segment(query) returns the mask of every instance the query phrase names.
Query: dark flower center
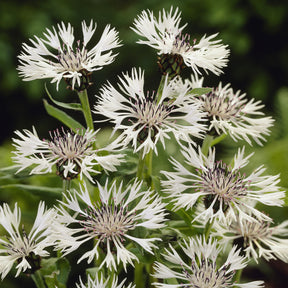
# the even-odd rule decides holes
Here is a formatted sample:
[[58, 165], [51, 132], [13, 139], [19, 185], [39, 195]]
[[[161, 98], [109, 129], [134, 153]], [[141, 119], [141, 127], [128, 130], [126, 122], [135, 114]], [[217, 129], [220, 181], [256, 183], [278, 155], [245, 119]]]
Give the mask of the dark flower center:
[[93, 235], [102, 241], [111, 240], [118, 238], [122, 241], [124, 240], [123, 236], [127, 231], [135, 228], [135, 222], [134, 218], [136, 214], [127, 210], [129, 209], [119, 205], [112, 205], [114, 204], [107, 205], [103, 204], [99, 207], [89, 207], [85, 215], [81, 215], [85, 218], [80, 221], [81, 227], [82, 225], [86, 232]]
[[152, 141], [160, 129], [159, 128], [170, 114], [173, 109], [173, 105], [169, 103], [166, 104], [162, 103], [158, 103], [154, 97], [154, 95], [150, 96], [148, 94], [147, 98], [143, 99], [139, 98], [135, 101], [130, 100], [133, 111], [133, 117], [129, 120], [134, 123], [139, 123], [135, 129], [135, 130], [140, 129], [142, 130], [138, 134], [138, 142], [143, 143], [147, 138], [150, 134]]
[[35, 246], [35, 240], [31, 241], [28, 236], [23, 226], [22, 229], [22, 236], [17, 233], [17, 237], [13, 239], [7, 237], [8, 243], [7, 242], [2, 244], [6, 249], [6, 253], [10, 255], [15, 255], [19, 258], [16, 260], [18, 264], [25, 258], [25, 260], [29, 263], [30, 267], [30, 268], [26, 269], [24, 273], [29, 275], [34, 273], [41, 268], [41, 256], [37, 255], [32, 251]]
[[[242, 236], [240, 237], [235, 239], [233, 243], [233, 244], [238, 246], [241, 250], [242, 251], [241, 255], [246, 255], [244, 250], [252, 244], [254, 249], [258, 250], [258, 247], [256, 243], [258, 240], [265, 239], [270, 236], [272, 232], [270, 228], [270, 223], [266, 221], [262, 221], [258, 219], [256, 220], [258, 221], [246, 221], [240, 225], [238, 222], [233, 223], [231, 229], [232, 227], [233, 231], [237, 231], [237, 234]], [[265, 247], [266, 246], [262, 241], [262, 247], [264, 246], [265, 248], [269, 249], [269, 247]]]
[[203, 100], [203, 107], [204, 111], [206, 111], [211, 118], [216, 117], [220, 119], [221, 120], [228, 121], [232, 119], [238, 118], [241, 116], [241, 112], [243, 108], [243, 106], [239, 100], [238, 98], [232, 98], [228, 96], [230, 95], [218, 95], [217, 91], [213, 91], [209, 93], [208, 93]]
[[[55, 130], [54, 132], [50, 134], [52, 140], [49, 142], [49, 146], [51, 153], [50, 158], [57, 159], [56, 168], [57, 166], [57, 174], [63, 178], [68, 179], [72, 179], [78, 176], [80, 172], [81, 163], [84, 157], [92, 153], [92, 146], [91, 139], [89, 140], [85, 135], [75, 134], [72, 132], [65, 132], [63, 129], [61, 134], [59, 130]], [[73, 169], [74, 173], [69, 172], [67, 176], [64, 175], [65, 167], [70, 164], [74, 165]]]
[[184, 287], [199, 288], [211, 288], [213, 287], [218, 288], [222, 288], [231, 287], [231, 281], [235, 273], [234, 271], [226, 272], [229, 268], [228, 265], [221, 266], [221, 269], [217, 269], [215, 262], [209, 259], [204, 259], [198, 264], [192, 261], [191, 269], [191, 273], [185, 270], [183, 271], [186, 277], [190, 284], [190, 285]]
[[208, 168], [207, 170], [202, 172], [200, 176], [202, 179], [202, 181], [198, 188], [200, 190], [204, 193], [208, 194], [204, 199], [204, 203], [206, 208], [210, 207], [214, 201], [213, 208], [214, 212], [216, 213], [222, 205], [222, 211], [226, 212], [229, 207], [229, 203], [237, 201], [237, 198], [247, 195], [247, 189], [246, 184], [244, 181], [244, 177], [237, 171], [233, 171], [229, 170], [225, 163], [221, 162], [216, 162], [212, 168]]
[[[62, 51], [58, 50], [58, 59], [59, 63], [67, 73], [67, 76], [64, 75], [64, 78], [69, 87], [66, 88], [72, 89], [73, 86], [76, 91], [82, 91], [92, 85], [91, 80], [91, 72], [87, 71], [83, 66], [87, 60], [87, 50], [85, 46], [80, 49], [80, 40], [77, 41], [77, 46], [74, 50], [69, 47], [65, 47], [64, 44]], [[81, 78], [80, 85], [77, 81], [74, 84], [69, 72], [77, 72], [81, 74]]]

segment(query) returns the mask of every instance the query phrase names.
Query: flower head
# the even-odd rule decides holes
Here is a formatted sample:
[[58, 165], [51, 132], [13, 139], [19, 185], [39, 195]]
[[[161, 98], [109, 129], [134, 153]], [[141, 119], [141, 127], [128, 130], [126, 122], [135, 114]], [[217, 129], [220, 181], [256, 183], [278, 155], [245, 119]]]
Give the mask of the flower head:
[[[217, 241], [209, 238], [208, 242], [204, 241], [201, 237], [196, 237], [194, 238], [189, 238], [187, 242], [184, 240], [184, 245], [180, 245], [181, 249], [183, 253], [179, 254], [172, 246], [171, 243], [165, 250], [164, 259], [173, 265], [173, 269], [169, 268], [160, 262], [155, 262], [155, 272], [154, 276], [159, 279], [170, 279], [172, 278], [178, 280], [178, 284], [153, 283], [158, 287], [168, 288], [187, 287], [195, 288], [199, 287], [204, 288], [219, 288], [240, 287], [253, 288], [262, 287], [262, 281], [256, 281], [243, 284], [235, 283], [233, 278], [237, 270], [241, 270], [247, 265], [246, 260], [243, 256], [240, 256], [240, 250], [236, 250], [236, 245], [230, 251], [225, 262], [219, 266], [219, 262], [221, 254], [221, 247]], [[182, 254], [188, 259], [182, 259]]]
[[199, 41], [196, 40], [190, 41], [191, 36], [187, 34], [183, 34], [183, 30], [187, 24], [180, 27], [181, 15], [177, 7], [174, 11], [172, 7], [168, 13], [163, 9], [162, 13], [160, 12], [157, 20], [152, 11], [143, 11], [134, 21], [132, 30], [145, 39], [143, 40], [139, 40], [138, 43], [148, 45], [158, 51], [159, 59], [158, 63], [162, 73], [164, 74], [169, 73], [171, 76], [179, 74], [185, 66], [192, 68], [193, 72], [197, 74], [201, 74], [199, 68], [203, 69], [207, 72], [208, 70], [218, 75], [222, 72], [222, 68], [226, 66], [229, 50], [226, 45], [221, 44], [221, 40], [215, 40], [216, 34], [206, 37], [206, 35], [202, 37]]
[[8, 204], [4, 203], [0, 208], [0, 225], [4, 228], [7, 233], [4, 237], [2, 233], [0, 240], [1, 245], [0, 252], [0, 271], [2, 280], [6, 276], [15, 264], [17, 270], [16, 277], [22, 272], [29, 273], [33, 273], [40, 268], [41, 257], [45, 257], [49, 256], [48, 247], [54, 245], [54, 242], [51, 237], [51, 224], [56, 220], [56, 211], [53, 209], [46, 209], [44, 202], [40, 202], [38, 208], [37, 217], [28, 235], [23, 225], [20, 229], [21, 217], [21, 210], [15, 203], [14, 211], [11, 210]]
[[[111, 281], [110, 277], [109, 277], [105, 280], [103, 276], [104, 275], [101, 275], [98, 277], [97, 273], [94, 280], [88, 273], [88, 275], [87, 284], [84, 284], [80, 277], [80, 279], [79, 284], [76, 284], [76, 288], [118, 288], [122, 288], [126, 287], [124, 286], [125, 278], [121, 283], [117, 284], [118, 280], [116, 276], [113, 277], [112, 282]], [[135, 285], [132, 286], [131, 282], [127, 287], [128, 288], [135, 288]], [[110, 285], [107, 283], [111, 283]]]
[[35, 167], [31, 170], [31, 174], [41, 174], [51, 172], [54, 165], [56, 166], [57, 174], [66, 179], [71, 179], [80, 175], [80, 179], [84, 174], [90, 181], [94, 182], [90, 174], [91, 173], [100, 173], [95, 168], [98, 164], [107, 170], [112, 171], [116, 170], [115, 166], [119, 165], [123, 156], [120, 154], [112, 154], [105, 156], [101, 156], [101, 151], [105, 150], [112, 152], [120, 147], [115, 141], [106, 147], [101, 149], [95, 149], [93, 145], [96, 141], [95, 137], [97, 132], [93, 132], [90, 130], [84, 131], [79, 131], [75, 133], [71, 131], [60, 130], [56, 130], [50, 133], [51, 140], [40, 140], [34, 127], [33, 128], [33, 132], [25, 129], [23, 133], [19, 131], [14, 132], [20, 139], [13, 138], [14, 145], [16, 148], [13, 159], [16, 164], [19, 168], [18, 172], [28, 167], [33, 166]]
[[197, 105], [188, 103], [185, 96], [187, 91], [183, 90], [182, 93], [175, 94], [173, 87], [168, 81], [167, 76], [164, 84], [161, 96], [155, 93], [149, 94], [144, 92], [144, 73], [139, 69], [138, 73], [134, 67], [131, 77], [127, 74], [123, 74], [123, 78], [119, 77], [120, 82], [119, 85], [120, 92], [109, 83], [102, 88], [98, 103], [95, 107], [95, 113], [105, 116], [115, 124], [115, 130], [122, 130], [122, 137], [125, 144], [132, 143], [135, 153], [143, 149], [143, 155], [147, 154], [151, 149], [157, 153], [156, 145], [159, 140], [165, 146], [165, 139], [170, 138], [169, 134], [173, 133], [177, 140], [192, 141], [191, 137], [202, 137], [205, 127], [201, 122], [206, 114], [198, 112]]
[[44, 35], [44, 39], [35, 36], [35, 40], [30, 39], [32, 46], [24, 43], [22, 53], [18, 56], [20, 60], [20, 64], [18, 68], [20, 75], [27, 81], [38, 79], [52, 78], [51, 82], [56, 82], [58, 90], [59, 83], [62, 78], [67, 82], [69, 87], [80, 91], [86, 89], [90, 84], [90, 76], [93, 71], [98, 70], [114, 61], [116, 55], [112, 53], [112, 49], [120, 46], [117, 31], [109, 25], [106, 26], [98, 43], [89, 50], [87, 46], [93, 35], [96, 29], [97, 25], [91, 20], [89, 27], [84, 20], [82, 24], [83, 39], [81, 43], [80, 39], [74, 43], [74, 30], [69, 22], [67, 28], [63, 22], [57, 25], [58, 31], [53, 27], [53, 31], [46, 29], [47, 31]]
[[[233, 165], [229, 166], [222, 161], [216, 161], [215, 156], [215, 149], [210, 149], [208, 157], [205, 157], [199, 148], [198, 154], [190, 144], [188, 148], [183, 148], [182, 153], [189, 168], [187, 169], [175, 159], [170, 160], [174, 166], [174, 172], [163, 172], [167, 179], [162, 181], [162, 184], [174, 203], [175, 208], [184, 208], [188, 209], [196, 206], [197, 202], [202, 201], [204, 206], [202, 210], [198, 209], [198, 214], [195, 220], [202, 219], [206, 222], [216, 218], [217, 220], [236, 219], [239, 217], [240, 221], [246, 219], [251, 221], [266, 220], [271, 220], [269, 217], [255, 208], [255, 203], [261, 202], [263, 204], [273, 206], [280, 206], [284, 204], [283, 200], [285, 195], [278, 185], [279, 181], [279, 175], [273, 176], [262, 175], [265, 170], [262, 165], [248, 176], [240, 170], [248, 164], [248, 159], [253, 155], [251, 154], [244, 158], [244, 149], [239, 149], [237, 154], [234, 157]], [[251, 214], [257, 218], [251, 217]]]
[[239, 219], [233, 221], [228, 225], [224, 225], [220, 223], [215, 223], [213, 235], [218, 236], [223, 239], [219, 240], [226, 246], [231, 242], [235, 245], [237, 245], [248, 258], [253, 258], [257, 263], [259, 258], [263, 257], [267, 261], [277, 258], [287, 263], [288, 261], [288, 253], [287, 249], [288, 241], [287, 237], [288, 235], [288, 221], [284, 221], [283, 223], [274, 226], [271, 222], [264, 221], [264, 220], [251, 222], [245, 219], [240, 222]]
[[[76, 250], [81, 244], [86, 242], [91, 239], [94, 239], [95, 246], [89, 251], [85, 253], [78, 261], [88, 258], [88, 264], [95, 258], [99, 257], [98, 248], [102, 249], [106, 255], [101, 265], [106, 264], [109, 269], [116, 268], [116, 263], [122, 262], [125, 269], [128, 262], [132, 265], [134, 260], [139, 261], [136, 256], [124, 246], [131, 241], [136, 243], [148, 252], [153, 254], [152, 248], [156, 248], [155, 241], [161, 239], [157, 238], [138, 238], [139, 234], [134, 236], [135, 231], [141, 227], [148, 229], [156, 229], [164, 227], [164, 206], [159, 198], [152, 196], [152, 191], [141, 191], [141, 182], [136, 181], [132, 184], [128, 185], [124, 191], [122, 191], [122, 183], [117, 187], [115, 181], [109, 189], [107, 181], [104, 187], [98, 184], [100, 201], [96, 203], [91, 200], [86, 185], [79, 190], [69, 194], [66, 201], [61, 204], [66, 207], [71, 211], [77, 212], [77, 216], [73, 218], [63, 208], [60, 208], [61, 217], [60, 222], [66, 225], [66, 229], [60, 228], [58, 232], [59, 234], [59, 240], [58, 247], [66, 254]], [[73, 223], [78, 223], [78, 228], [68, 226]], [[86, 205], [81, 207], [78, 197]]]
[[[219, 135], [223, 133], [230, 135], [234, 141], [243, 139], [251, 145], [251, 138], [261, 146], [261, 141], [265, 141], [264, 137], [270, 134], [269, 128], [273, 125], [274, 120], [270, 117], [263, 117], [264, 113], [259, 110], [265, 106], [259, 101], [255, 101], [254, 99], [248, 100], [245, 93], [241, 94], [241, 91], [234, 92], [229, 83], [223, 87], [221, 81], [217, 87], [211, 92], [197, 97], [193, 97], [193, 102], [196, 101], [204, 112], [206, 112], [209, 124], [209, 129], [210, 133], [215, 133]], [[191, 80], [190, 85], [192, 89], [195, 85]], [[201, 85], [200, 84], [199, 79], [196, 85]]]

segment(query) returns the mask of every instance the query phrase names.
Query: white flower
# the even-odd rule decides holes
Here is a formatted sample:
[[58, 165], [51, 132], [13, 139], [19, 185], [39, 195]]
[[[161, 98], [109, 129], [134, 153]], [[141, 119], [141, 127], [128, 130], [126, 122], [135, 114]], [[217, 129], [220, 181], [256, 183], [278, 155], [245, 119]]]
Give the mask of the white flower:
[[1, 246], [0, 251], [0, 270], [2, 281], [12, 268], [15, 263], [17, 272], [16, 277], [22, 272], [33, 273], [40, 268], [41, 257], [45, 257], [49, 256], [48, 247], [54, 245], [54, 242], [51, 237], [51, 230], [50, 228], [56, 218], [56, 211], [53, 209], [46, 209], [44, 202], [40, 202], [38, 208], [37, 216], [28, 235], [24, 228], [24, 224], [20, 229], [21, 215], [21, 210], [15, 203], [14, 211], [11, 211], [10, 207], [5, 203], [0, 208], [0, 224], [7, 233], [6, 235], [2, 231], [0, 241]]
[[221, 238], [220, 242], [226, 246], [231, 242], [239, 247], [248, 258], [253, 258], [257, 263], [259, 258], [263, 257], [263, 258], [268, 261], [272, 259], [279, 259], [287, 263], [288, 261], [288, 221], [285, 221], [278, 225], [272, 226], [271, 222], [264, 221], [252, 222], [245, 219], [240, 222], [239, 219], [231, 222], [229, 225], [224, 225], [220, 223], [216, 222], [214, 226], [214, 230], [213, 235], [219, 236]]
[[185, 97], [187, 92], [186, 89], [176, 95], [173, 86], [168, 83], [168, 77], [166, 77], [161, 95], [152, 93], [152, 95], [144, 92], [144, 72], [133, 67], [131, 76], [127, 74], [123, 74], [123, 78], [119, 77], [119, 92], [109, 83], [102, 87], [98, 103], [95, 107], [95, 113], [102, 115], [106, 117], [115, 124], [115, 130], [123, 130], [121, 136], [125, 145], [132, 143], [135, 153], [143, 149], [143, 156], [148, 153], [151, 149], [157, 153], [156, 145], [159, 140], [165, 147], [165, 139], [170, 139], [169, 134], [174, 134], [176, 140], [192, 141], [191, 137], [202, 137], [205, 126], [200, 123], [205, 115], [204, 113], [200, 113], [196, 104], [188, 104], [189, 97]]
[[[273, 176], [262, 175], [266, 169], [261, 166], [254, 170], [248, 177], [240, 171], [248, 164], [248, 159], [253, 155], [251, 154], [244, 158], [244, 149], [239, 149], [233, 160], [233, 165], [229, 166], [221, 161], [216, 161], [215, 156], [215, 149], [210, 149], [207, 157], [204, 156], [199, 147], [198, 154], [190, 144], [188, 148], [183, 147], [182, 153], [189, 168], [186, 168], [175, 159], [170, 160], [174, 167], [175, 172], [161, 172], [168, 178], [162, 181], [162, 184], [172, 201], [176, 209], [182, 208], [189, 209], [197, 205], [199, 201], [203, 201], [205, 208], [200, 211], [195, 219], [200, 219], [206, 222], [215, 219], [224, 221], [227, 219], [236, 219], [239, 217], [240, 221], [246, 219], [251, 221], [264, 220], [271, 220], [268, 216], [254, 208], [256, 202], [271, 206], [280, 206], [284, 204], [284, 200], [285, 193], [276, 185], [280, 182], [279, 175]], [[250, 213], [258, 219], [252, 217]]]
[[[133, 265], [133, 261], [138, 261], [137, 256], [127, 249], [125, 245], [130, 242], [134, 242], [153, 255], [153, 248], [158, 248], [153, 242], [160, 240], [159, 238], [139, 238], [139, 233], [137, 236], [138, 226], [147, 229], [156, 229], [164, 227], [164, 206], [159, 198], [153, 195], [153, 191], [140, 191], [142, 182], [133, 181], [135, 183], [128, 185], [122, 192], [122, 182], [118, 187], [114, 181], [109, 189], [107, 181], [104, 187], [98, 184], [100, 201], [96, 202], [92, 201], [86, 186], [82, 187], [79, 192], [74, 189], [74, 193], [69, 193], [62, 205], [77, 214], [74, 217], [70, 216], [62, 206], [59, 210], [61, 215], [59, 221], [66, 226], [64, 230], [62, 226], [57, 230], [59, 242], [56, 246], [63, 251], [65, 255], [77, 249], [82, 244], [92, 239], [94, 240], [94, 247], [90, 250], [82, 255], [78, 262], [86, 258], [89, 264], [94, 258], [98, 259], [99, 255], [99, 249], [102, 249], [106, 255], [100, 267], [105, 264], [111, 270], [116, 270], [116, 265], [122, 262], [125, 270], [128, 263]], [[78, 227], [74, 226], [78, 222]], [[70, 224], [75, 224], [71, 227], [70, 228]], [[84, 206], [80, 205], [84, 202]], [[56, 231], [58, 227], [54, 227]]]
[[[264, 287], [262, 281], [256, 281], [243, 284], [235, 283], [233, 278], [237, 270], [241, 270], [247, 265], [245, 257], [240, 256], [240, 250], [236, 250], [236, 245], [230, 251], [225, 262], [222, 260], [221, 247], [217, 241], [209, 238], [208, 242], [204, 241], [201, 237], [196, 237], [194, 238], [189, 238], [187, 242], [185, 240], [183, 245], [179, 244], [183, 253], [179, 254], [169, 243], [169, 250], [167, 247], [163, 256], [165, 260], [171, 263], [173, 268], [170, 268], [159, 262], [155, 262], [155, 271], [154, 276], [159, 279], [177, 279], [179, 284], [153, 283], [158, 287], [169, 288], [186, 287], [197, 288], [195, 287], [208, 288], [217, 288], [240, 287], [251, 288]], [[219, 263], [220, 259], [224, 262], [221, 266]]]
[[222, 45], [220, 40], [215, 40], [216, 34], [206, 37], [206, 35], [202, 37], [198, 42], [195, 38], [191, 44], [190, 39], [190, 35], [186, 34], [182, 34], [186, 24], [180, 27], [181, 15], [177, 7], [173, 12], [173, 6], [168, 13], [163, 9], [162, 13], [160, 12], [157, 20], [152, 11], [143, 11], [134, 21], [132, 30], [144, 38], [136, 43], [149, 45], [151, 47], [158, 50], [159, 59], [158, 63], [162, 71], [162, 73], [179, 74], [182, 68], [186, 66], [192, 68], [193, 72], [197, 74], [201, 74], [199, 68], [203, 69], [207, 72], [208, 70], [218, 75], [222, 72], [222, 68], [226, 66], [229, 50], [226, 45]]
[[[98, 277], [97, 273], [94, 280], [88, 273], [87, 285], [83, 283], [81, 277], [80, 279], [80, 283], [78, 284], [76, 284], [76, 288], [118, 288], [122, 288], [126, 287], [124, 286], [125, 278], [122, 282], [118, 284], [118, 280], [116, 276], [113, 277], [112, 281], [111, 283], [111, 278], [109, 277], [105, 280], [102, 274]], [[132, 286], [131, 282], [127, 287], [128, 288], [135, 288], [135, 285]], [[107, 284], [110, 283], [109, 285]]]
[[74, 30], [69, 22], [67, 28], [63, 22], [57, 25], [58, 31], [53, 27], [53, 31], [46, 29], [47, 31], [44, 35], [44, 39], [35, 36], [35, 40], [31, 39], [32, 47], [24, 42], [22, 53], [18, 56], [20, 60], [20, 64], [18, 68], [20, 76], [26, 81], [37, 79], [52, 78], [51, 83], [56, 82], [58, 88], [60, 80], [64, 78], [72, 89], [82, 90], [90, 86], [89, 77], [92, 71], [98, 70], [114, 61], [116, 55], [111, 53], [113, 49], [119, 46], [118, 32], [108, 24], [104, 30], [101, 37], [96, 45], [90, 49], [87, 49], [88, 42], [90, 41], [98, 25], [91, 20], [90, 25], [86, 25], [85, 21], [82, 22], [83, 41], [78, 40], [76, 45], [74, 42]]
[[122, 159], [123, 155], [119, 154], [110, 154], [106, 156], [101, 155], [101, 151], [108, 151], [112, 152], [116, 149], [121, 148], [115, 141], [110, 144], [106, 147], [99, 149], [95, 149], [94, 146], [96, 139], [96, 133], [91, 130], [81, 131], [74, 133], [72, 131], [56, 130], [50, 134], [52, 140], [40, 140], [34, 127], [33, 128], [33, 132], [26, 130], [22, 132], [18, 131], [15, 132], [20, 139], [13, 138], [13, 145], [17, 148], [14, 152], [13, 160], [19, 168], [18, 172], [28, 167], [33, 166], [30, 174], [41, 174], [51, 172], [54, 165], [57, 167], [57, 174], [66, 179], [71, 179], [80, 175], [80, 180], [84, 174], [92, 183], [93, 181], [91, 173], [99, 173], [99, 171], [94, 168], [98, 165], [109, 171], [115, 171], [117, 165], [119, 165]]
[[[195, 97], [192, 98], [192, 101], [198, 103], [203, 111], [207, 113], [209, 124], [208, 130], [221, 135], [222, 133], [229, 134], [234, 141], [243, 139], [251, 145], [251, 138], [261, 146], [261, 141], [265, 141], [264, 136], [271, 134], [269, 129], [273, 124], [274, 120], [270, 117], [263, 117], [264, 113], [259, 110], [265, 106], [259, 101], [255, 101], [254, 99], [248, 100], [245, 93], [241, 94], [240, 89], [235, 93], [228, 83], [223, 87], [221, 81], [217, 87], [210, 93]], [[201, 81], [193, 78], [189, 85], [192, 89], [196, 86], [201, 84]], [[189, 86], [187, 82], [185, 86]]]

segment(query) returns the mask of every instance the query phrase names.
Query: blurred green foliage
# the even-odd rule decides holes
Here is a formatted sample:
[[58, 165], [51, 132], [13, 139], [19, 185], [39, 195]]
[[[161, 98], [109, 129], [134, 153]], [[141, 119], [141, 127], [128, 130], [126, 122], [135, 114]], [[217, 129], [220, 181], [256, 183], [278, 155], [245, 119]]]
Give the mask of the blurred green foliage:
[[[151, 48], [136, 44], [138, 37], [130, 28], [135, 17], [144, 9], [151, 9], [157, 14], [161, 8], [170, 9], [171, 5], [182, 10], [182, 23], [189, 23], [185, 30], [192, 38], [199, 38], [204, 34], [210, 35], [219, 32], [219, 36], [231, 49], [230, 61], [220, 77], [209, 75], [204, 84], [208, 86], [217, 85], [219, 81], [231, 84], [233, 88], [247, 93], [248, 97], [262, 100], [266, 106], [265, 112], [275, 117], [275, 128], [263, 147], [247, 147], [247, 152], [256, 151], [250, 169], [263, 164], [267, 167], [267, 172], [273, 174], [281, 173], [281, 184], [286, 190], [288, 186], [288, 49], [287, 29], [288, 25], [288, 1], [264, 0], [173, 0], [158, 1], [152, 0], [108, 0], [104, 1], [96, 0], [73, 1], [69, 0], [24, 1], [18, 0], [1, 0], [0, 8], [0, 82], [2, 110], [1, 114], [2, 132], [0, 138], [0, 167], [11, 165], [11, 139], [14, 130], [36, 127], [40, 136], [47, 137], [49, 130], [59, 127], [59, 123], [47, 115], [43, 106], [43, 98], [48, 99], [44, 87], [45, 81], [52, 96], [61, 101], [74, 102], [78, 96], [65, 89], [65, 84], [61, 83], [59, 93], [56, 93], [55, 85], [43, 80], [24, 82], [19, 78], [16, 68], [18, 64], [17, 56], [21, 51], [21, 45], [36, 35], [41, 37], [46, 28], [50, 29], [62, 21], [66, 23], [70, 22], [81, 39], [81, 21], [93, 19], [98, 25], [95, 37], [100, 37], [104, 27], [109, 23], [118, 30], [123, 46], [118, 49], [119, 54], [114, 63], [93, 74], [94, 85], [88, 90], [89, 95], [96, 95], [99, 87], [108, 80], [115, 83], [118, 74], [139, 66], [145, 69], [145, 81], [147, 90], [153, 90], [157, 88], [160, 77], [156, 63], [156, 52]], [[36, 195], [26, 191], [20, 191], [16, 189], [7, 189], [0, 191], [0, 200], [8, 202], [20, 201], [28, 212], [30, 208], [36, 209], [39, 199], [47, 200], [51, 205], [56, 199], [48, 195]], [[0, 171], [0, 185], [6, 185], [15, 183], [59, 187], [59, 179], [54, 176], [44, 177], [40, 176], [24, 178]], [[12, 272], [9, 277], [0, 283], [0, 287], [29, 287], [30, 281], [23, 277], [15, 281]], [[234, 153], [236, 147], [246, 143], [234, 143], [227, 138], [220, 147], [221, 155], [229, 157]], [[287, 218], [288, 213], [284, 208], [281, 212], [270, 210], [276, 220]], [[166, 147], [174, 155], [178, 153], [172, 143]], [[271, 277], [277, 278], [277, 272], [270, 272]], [[161, 169], [161, 163], [157, 163], [156, 169]], [[166, 151], [160, 149], [160, 154], [165, 155]], [[91, 97], [91, 105], [97, 98]], [[26, 214], [24, 219], [30, 219], [30, 215]], [[279, 281], [278, 288], [283, 287]]]

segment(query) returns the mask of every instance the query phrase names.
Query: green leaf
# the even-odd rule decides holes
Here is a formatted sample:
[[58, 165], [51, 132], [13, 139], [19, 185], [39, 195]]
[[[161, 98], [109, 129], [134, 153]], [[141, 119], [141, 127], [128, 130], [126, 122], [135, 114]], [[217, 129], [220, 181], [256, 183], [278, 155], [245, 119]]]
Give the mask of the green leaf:
[[51, 105], [44, 99], [43, 102], [44, 102], [44, 106], [48, 114], [53, 117], [60, 121], [75, 132], [80, 129], [85, 129], [79, 122], [73, 119], [73, 118], [63, 111]]
[[177, 213], [185, 222], [188, 226], [189, 227], [193, 228], [192, 227], [192, 222], [194, 219], [192, 215], [187, 212], [184, 208], [182, 208], [178, 210]]
[[276, 96], [276, 102], [275, 104], [277, 111], [276, 111], [280, 118], [278, 121], [280, 123], [282, 132], [283, 135], [287, 135], [288, 131], [288, 117], [287, 113], [288, 107], [288, 88], [286, 87], [282, 87], [284, 88], [280, 88]]
[[48, 187], [43, 186], [39, 186], [20, 184], [6, 184], [8, 185], [4, 185], [0, 186], [0, 189], [3, 189], [8, 190], [8, 189], [24, 191], [30, 192], [31, 194], [39, 196], [43, 195], [47, 196], [60, 198], [62, 191], [62, 189], [60, 188]]
[[6, 174], [10, 174], [14, 175], [19, 168], [14, 165], [15, 166], [11, 166], [5, 167], [0, 168], [0, 173]]
[[63, 108], [68, 109], [82, 111], [82, 107], [80, 103], [66, 103], [55, 100], [50, 93], [47, 88], [46, 83], [45, 84], [45, 90], [51, 101], [58, 106]]
[[41, 262], [42, 267], [41, 270], [42, 275], [44, 276], [45, 282], [48, 288], [66, 288], [66, 283], [71, 269], [69, 261], [65, 258], [51, 258], [47, 259], [43, 259]]
[[57, 266], [60, 271], [60, 273], [57, 278], [60, 283], [66, 284], [71, 269], [69, 261], [65, 258], [59, 258], [57, 262]]
[[99, 271], [99, 267], [90, 267], [92, 268], [87, 268], [86, 270], [86, 274], [92, 276], [90, 277], [95, 278], [95, 274], [96, 276], [100, 270]]
[[198, 95], [198, 96], [209, 93], [210, 92], [214, 89], [212, 88], [207, 87], [205, 88], [195, 88], [190, 91], [190, 94]]
[[152, 264], [155, 260], [155, 256], [149, 253], [146, 253], [146, 252], [143, 248], [139, 247], [134, 247], [129, 249], [129, 251], [133, 253], [138, 259], [140, 264]]

